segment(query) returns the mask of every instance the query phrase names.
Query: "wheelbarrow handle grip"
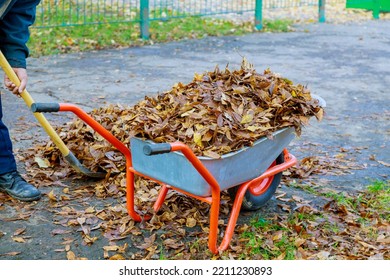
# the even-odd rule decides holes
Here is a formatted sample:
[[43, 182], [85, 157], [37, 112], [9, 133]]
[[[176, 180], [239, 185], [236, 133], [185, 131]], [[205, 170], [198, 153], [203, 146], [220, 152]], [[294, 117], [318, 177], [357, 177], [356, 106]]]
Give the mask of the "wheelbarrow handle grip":
[[149, 156], [152, 155], [167, 153], [171, 152], [172, 149], [170, 144], [168, 143], [160, 143], [156, 144], [149, 144], [144, 146], [143, 149], [144, 154]]
[[31, 109], [33, 113], [48, 112], [59, 112], [60, 108], [60, 104], [58, 103], [34, 103], [32, 104], [31, 105]]

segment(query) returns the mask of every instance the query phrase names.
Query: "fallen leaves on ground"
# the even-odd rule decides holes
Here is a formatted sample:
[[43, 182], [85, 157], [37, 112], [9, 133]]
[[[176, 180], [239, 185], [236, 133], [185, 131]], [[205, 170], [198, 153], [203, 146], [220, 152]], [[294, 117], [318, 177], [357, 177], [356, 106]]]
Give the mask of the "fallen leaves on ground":
[[[252, 227], [246, 233], [241, 242], [252, 242], [247, 247], [249, 254], [260, 259], [277, 259], [281, 258], [292, 259], [390, 259], [389, 233], [390, 225], [389, 221], [390, 215], [390, 209], [388, 203], [390, 186], [388, 182], [380, 192], [367, 190], [355, 195], [341, 194], [336, 194], [346, 200], [330, 199], [320, 209], [318, 206], [314, 207], [311, 201], [302, 201], [298, 202], [292, 197], [288, 199], [284, 198], [282, 205], [287, 201], [294, 206], [294, 211], [289, 211], [289, 215], [276, 215], [271, 219], [254, 220]], [[382, 205], [378, 207], [375, 196], [386, 195]], [[317, 195], [325, 197], [329, 195], [324, 192]], [[298, 206], [304, 203], [304, 207]]]
[[354, 161], [350, 159], [340, 158], [339, 154], [331, 156], [332, 155], [324, 156], [319, 155], [315, 156], [311, 156], [305, 157], [299, 160], [298, 164], [287, 171], [288, 175], [293, 178], [307, 178], [314, 174], [339, 175], [349, 174], [353, 172], [353, 170], [360, 170], [366, 168], [365, 166]]
[[[102, 238], [109, 244], [101, 248], [101, 258], [112, 259], [157, 259], [162, 256], [168, 259], [328, 259], [390, 259], [390, 212], [388, 204], [378, 205], [378, 198], [385, 202], [389, 200], [389, 182], [377, 192], [364, 191], [352, 194], [341, 192], [332, 194], [330, 189], [320, 188], [313, 197], [314, 201], [298, 194], [290, 195], [279, 189], [275, 195], [277, 204], [282, 211], [277, 211], [271, 216], [256, 215], [257, 219], [244, 223], [239, 221], [228, 250], [215, 257], [208, 250], [209, 205], [176, 192], [170, 191], [159, 213], [155, 213], [151, 210], [160, 187], [145, 180], [140, 180], [136, 192], [138, 210], [152, 214], [151, 220], [138, 223], [133, 221], [128, 214], [125, 206], [124, 187], [119, 184], [124, 179], [122, 174], [108, 179], [106, 183], [101, 183], [67, 189], [68, 200], [60, 198], [62, 191], [58, 188], [52, 193], [59, 198], [55, 201], [49, 199], [45, 200], [47, 210], [53, 213], [53, 222], [57, 227], [51, 234], [63, 236], [65, 249], [59, 250], [68, 259], [83, 259], [70, 247], [77, 243], [75, 239], [66, 237], [69, 232], [78, 233], [80, 246], [96, 246], [95, 241]], [[232, 202], [229, 196], [222, 192], [221, 210], [220, 238], [224, 232]], [[118, 185], [115, 192], [105, 192], [100, 188], [103, 186]], [[13, 237], [23, 237], [26, 230], [21, 227], [14, 231]], [[98, 201], [103, 203], [99, 206], [93, 206]], [[317, 201], [321, 197], [322, 204]]]
[[[59, 134], [84, 165], [94, 170], [103, 169], [109, 172], [108, 176], [102, 181], [72, 187], [60, 182], [77, 176], [64, 160], [51, 142], [23, 152], [22, 156], [32, 182], [37, 182], [46, 195], [47, 210], [53, 213], [57, 228], [51, 231], [52, 235], [64, 235], [63, 247], [56, 251], [64, 253], [69, 260], [80, 259], [71, 248], [75, 238], [65, 237], [69, 232], [78, 232], [83, 246], [94, 246], [97, 240], [104, 238], [109, 243], [102, 248], [102, 259], [156, 259], [162, 256], [171, 259], [292, 259], [389, 259], [389, 234], [388, 209], [378, 208], [369, 192], [349, 196], [350, 204], [343, 204], [320, 193], [328, 201], [322, 207], [297, 195], [291, 197], [278, 193], [276, 197], [282, 212], [264, 220], [237, 225], [229, 250], [213, 257], [207, 248], [210, 205], [181, 194], [170, 191], [159, 213], [153, 213], [153, 206], [161, 186], [146, 180], [136, 177], [135, 202], [138, 210], [153, 215], [150, 220], [137, 223], [132, 220], [126, 210], [126, 186], [124, 157], [80, 121], [73, 121], [68, 127], [60, 128]], [[172, 90], [178, 100], [170, 99], [171, 94], [165, 93], [155, 98], [147, 98], [131, 110], [116, 106], [95, 110], [90, 114], [128, 146], [129, 135], [150, 138], [157, 142], [177, 139], [186, 140], [198, 154], [214, 153], [218, 155], [248, 145], [257, 137], [266, 136], [279, 127], [294, 126], [299, 134], [301, 125], [307, 122], [307, 116], [316, 115], [320, 119], [323, 113], [304, 87], [294, 88], [291, 82], [266, 70], [263, 75], [257, 75], [251, 67], [244, 67], [234, 72], [217, 70], [201, 75], [196, 75], [193, 82], [187, 85], [177, 84]], [[356, 167], [340, 151], [342, 155], [309, 157], [303, 159], [298, 169], [290, 173], [302, 179], [323, 172], [335, 172], [344, 163], [344, 173]], [[220, 238], [224, 231], [232, 202], [229, 196], [223, 191], [221, 201]], [[304, 112], [301, 116], [275, 120], [281, 109], [291, 113]], [[4, 222], [28, 218], [32, 212], [28, 209]], [[15, 242], [22, 241], [23, 228], [14, 232]], [[252, 99], [265, 103], [268, 109], [260, 111]], [[175, 137], [165, 132], [170, 131], [181, 131]], [[205, 101], [213, 114], [200, 105]], [[53, 189], [52, 185], [62, 186], [63, 190]], [[93, 205], [97, 201], [104, 205]], [[220, 83], [219, 77], [226, 82]], [[202, 125], [199, 120], [206, 120]], [[263, 84], [259, 89], [257, 83]]]
[[23, 252], [19, 252], [13, 251], [15, 252], [9, 252], [0, 254], [0, 256], [4, 256], [6, 257], [10, 256], [8, 257], [16, 256], [22, 253]]

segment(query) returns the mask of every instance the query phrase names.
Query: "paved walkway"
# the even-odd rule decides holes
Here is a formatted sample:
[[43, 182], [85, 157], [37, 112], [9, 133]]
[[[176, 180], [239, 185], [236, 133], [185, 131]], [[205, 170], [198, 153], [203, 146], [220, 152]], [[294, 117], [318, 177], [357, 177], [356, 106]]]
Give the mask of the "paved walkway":
[[[296, 32], [275, 34], [256, 33], [238, 37], [211, 37], [200, 40], [193, 40], [126, 49], [54, 56], [29, 60], [29, 91], [36, 101], [73, 102], [87, 110], [113, 103], [132, 105], [147, 95], [152, 95], [169, 89], [176, 82], [186, 83], [192, 80], [193, 74], [211, 70], [218, 64], [221, 69], [228, 64], [230, 69], [239, 67], [243, 55], [260, 72], [267, 68], [279, 73], [295, 82], [307, 85], [313, 93], [320, 95], [327, 101], [326, 117], [320, 124], [315, 121], [303, 131], [302, 137], [292, 142], [292, 149], [299, 159], [317, 153], [332, 156], [346, 152], [359, 165], [364, 167], [347, 174], [338, 176], [330, 174], [316, 177], [329, 180], [329, 187], [354, 191], [364, 187], [373, 180], [388, 180], [390, 172], [385, 163], [390, 163], [389, 141], [390, 137], [390, 21], [379, 20], [344, 25], [318, 24], [298, 27]], [[67, 255], [57, 250], [64, 240], [51, 234], [53, 227], [51, 213], [44, 211], [48, 200], [47, 196], [31, 207], [36, 210], [32, 216], [24, 219], [11, 219], [18, 215], [19, 208], [0, 197], [0, 259], [64, 259]], [[41, 129], [35, 127], [36, 122], [22, 101], [7, 93], [2, 96], [6, 114], [5, 121], [9, 126], [15, 141], [15, 148], [22, 149], [28, 147], [43, 134]], [[103, 258], [101, 248], [105, 241], [101, 240], [90, 247], [80, 245], [78, 254], [94, 260]], [[27, 243], [15, 243], [11, 238], [16, 229], [25, 227], [31, 237]], [[63, 117], [47, 115], [48, 119], [57, 123], [63, 121]], [[31, 129], [26, 130], [22, 123], [32, 123]], [[5, 254], [13, 251], [23, 252], [15, 256]], [[276, 207], [270, 207], [263, 211], [273, 211]], [[81, 235], [75, 231], [74, 236]]]

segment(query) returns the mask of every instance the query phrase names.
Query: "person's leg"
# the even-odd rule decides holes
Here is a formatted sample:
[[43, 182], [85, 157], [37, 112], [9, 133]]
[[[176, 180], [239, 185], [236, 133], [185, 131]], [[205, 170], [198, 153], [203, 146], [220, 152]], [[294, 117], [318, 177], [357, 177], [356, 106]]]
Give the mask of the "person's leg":
[[2, 120], [3, 115], [2, 111], [1, 96], [0, 94], [0, 191], [8, 193], [11, 196], [17, 199], [25, 201], [31, 201], [39, 199], [41, 195], [40, 191], [30, 184], [25, 181], [20, 175], [17, 171], [16, 161], [15, 160], [12, 149], [12, 144], [7, 127], [5, 125]]
[[2, 109], [1, 94], [0, 97], [0, 175], [13, 171], [17, 170], [15, 159], [12, 150], [12, 143], [10, 139], [9, 133], [7, 128], [3, 122], [2, 119], [3, 116]]

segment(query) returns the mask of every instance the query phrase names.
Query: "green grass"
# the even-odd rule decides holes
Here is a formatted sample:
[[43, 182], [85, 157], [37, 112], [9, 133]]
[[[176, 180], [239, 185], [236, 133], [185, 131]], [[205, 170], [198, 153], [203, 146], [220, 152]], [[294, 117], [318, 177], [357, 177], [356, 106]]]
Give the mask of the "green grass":
[[267, 32], [287, 32], [292, 31], [291, 25], [293, 24], [293, 21], [288, 19], [279, 19], [277, 20], [270, 20], [272, 21], [265, 20], [263, 24], [264, 31]]
[[[375, 242], [380, 234], [378, 219], [385, 221], [390, 221], [390, 181], [373, 181], [365, 190], [351, 194], [346, 193], [326, 192], [321, 193], [308, 186], [294, 186], [313, 194], [329, 198], [333, 201], [333, 205], [329, 211], [322, 211], [310, 213], [293, 212], [286, 216], [281, 216], [277, 219], [266, 219], [257, 215], [251, 219], [249, 223], [250, 227], [239, 236], [245, 246], [245, 254], [242, 254], [241, 258], [283, 259], [287, 260], [299, 258], [299, 250], [304, 251], [311, 251], [308, 255], [313, 254], [318, 250], [330, 251], [329, 247], [314, 248], [310, 248], [311, 241], [314, 233], [320, 232], [323, 237], [333, 243], [331, 252], [336, 254], [346, 246], [338, 241], [333, 242], [332, 237], [341, 235], [346, 230], [354, 232], [359, 232], [360, 236]], [[342, 212], [337, 212], [339, 206]], [[316, 242], [319, 247], [322, 243]], [[304, 244], [300, 240], [305, 240]]]
[[[240, 237], [247, 240], [246, 243], [246, 248], [248, 249], [248, 253], [255, 258], [259, 258], [257, 257], [260, 256], [264, 259], [274, 259], [284, 255], [284, 259], [288, 260], [295, 259], [295, 252], [297, 248], [294, 244], [289, 238], [288, 233], [288, 229], [278, 224], [258, 216], [251, 219], [250, 224], [252, 228], [248, 231], [244, 231]], [[276, 239], [271, 247], [266, 245], [266, 242], [270, 243], [269, 235], [275, 234], [277, 232], [282, 232], [281, 237]]]
[[321, 213], [306, 213], [294, 212], [288, 216], [287, 221], [289, 226], [300, 225], [304, 227], [306, 226], [307, 221], [315, 221], [323, 217]]
[[[282, 237], [278, 240], [274, 242], [271, 248], [265, 244], [267, 241], [267, 236], [259, 233], [257, 231], [253, 232], [246, 232], [242, 233], [241, 237], [248, 239], [246, 247], [249, 249], [249, 254], [254, 257], [260, 256], [264, 259], [274, 259], [279, 257], [283, 254], [283, 259], [288, 260], [295, 259], [295, 253], [297, 249], [293, 242], [293, 239], [290, 240], [287, 231], [283, 233]], [[268, 240], [269, 243], [269, 237]]]
[[265, 219], [261, 217], [255, 217], [251, 219], [250, 224], [252, 226], [257, 229], [261, 229], [267, 227], [269, 225], [269, 221], [268, 221]]
[[295, 252], [297, 249], [293, 242], [292, 243], [288, 237], [284, 235], [279, 241], [274, 243], [276, 248], [278, 248], [280, 253], [284, 253], [285, 255], [284, 259], [287, 260], [291, 260], [295, 259]]
[[390, 181], [375, 181], [370, 185], [369, 185], [367, 189], [369, 194], [365, 197], [365, 203], [383, 219], [389, 221], [390, 219]]
[[[77, 52], [145, 45], [148, 44], [189, 39], [197, 39], [209, 36], [223, 36], [234, 35], [238, 36], [249, 33], [256, 32], [253, 23], [249, 22], [238, 24], [228, 20], [199, 17], [189, 17], [162, 21], [151, 21], [150, 26], [150, 40], [144, 40], [140, 39], [139, 23], [122, 23], [72, 26], [66, 27], [42, 28], [31, 28], [31, 35], [28, 44], [31, 57], [38, 57], [44, 55], [50, 55], [62, 53]], [[264, 21], [264, 29], [260, 32], [286, 32], [291, 30], [292, 20], [276, 20], [274, 21]]]
[[306, 184], [299, 184], [295, 182], [291, 182], [290, 184], [289, 182], [289, 187], [292, 187], [297, 189], [301, 189], [308, 193], [315, 195], [320, 195], [320, 193], [317, 189], [310, 185]]
[[388, 182], [375, 180], [372, 184], [367, 187], [368, 191], [372, 193], [378, 193], [382, 191], [386, 192], [388, 195], [390, 192], [390, 183]]
[[342, 193], [337, 193], [329, 192], [322, 194], [326, 197], [333, 198], [335, 202], [339, 205], [343, 205], [349, 207], [349, 211], [356, 211], [362, 206], [371, 210], [369, 211], [373, 211], [380, 215], [380, 216], [388, 218], [390, 211], [390, 183], [385, 181], [372, 181], [374, 182], [367, 186], [366, 191], [354, 196], [350, 196], [346, 194]]
[[345, 194], [343, 193], [327, 192], [329, 193], [325, 193], [325, 197], [331, 198], [333, 199], [340, 205], [348, 206], [353, 207], [354, 205], [354, 198], [349, 197]]
[[28, 46], [30, 50], [31, 56], [36, 57], [44, 55], [50, 55], [62, 53], [89, 51], [103, 49], [116, 48], [126, 46], [141, 45], [142, 41], [138, 37], [138, 32], [131, 26], [135, 24], [106, 24], [102, 25], [90, 25], [63, 27], [31, 29], [31, 34]]
[[338, 224], [327, 221], [323, 223], [322, 228], [324, 232], [332, 234], [336, 234], [340, 232], [341, 230], [339, 225]]

